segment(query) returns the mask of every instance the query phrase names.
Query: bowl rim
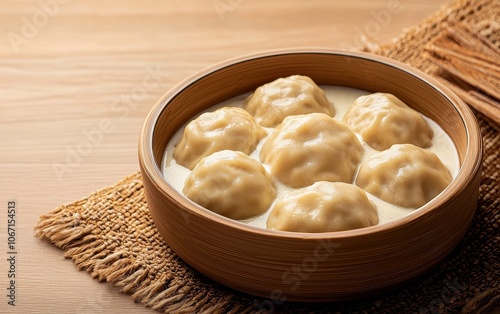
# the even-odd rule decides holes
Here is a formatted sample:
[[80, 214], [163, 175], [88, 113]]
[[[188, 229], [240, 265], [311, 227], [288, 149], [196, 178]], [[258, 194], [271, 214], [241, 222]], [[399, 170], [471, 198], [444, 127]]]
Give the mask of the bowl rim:
[[[472, 111], [458, 96], [447, 87], [436, 79], [425, 73], [409, 65], [393, 59], [366, 52], [357, 52], [338, 49], [316, 48], [289, 48], [283, 49], [268, 50], [261, 52], [248, 54], [224, 60], [194, 73], [176, 84], [159, 99], [147, 115], [140, 133], [138, 149], [142, 175], [147, 175], [156, 188], [164, 194], [168, 194], [186, 210], [190, 213], [240, 231], [279, 238], [297, 239], [324, 240], [358, 237], [385, 232], [396, 227], [402, 227], [414, 221], [424, 217], [444, 203], [467, 188], [461, 181], [466, 178], [474, 177], [480, 169], [483, 157], [482, 138], [477, 120]], [[351, 58], [358, 58], [379, 63], [399, 70], [418, 79], [434, 90], [447, 100], [457, 111], [464, 125], [467, 140], [466, 151], [462, 163], [456, 176], [448, 186], [437, 196], [423, 206], [404, 216], [395, 220], [373, 226], [351, 230], [319, 233], [292, 232], [266, 229], [253, 226], [231, 219], [213, 212], [201, 206], [190, 200], [168, 182], [154, 160], [153, 147], [153, 135], [158, 119], [164, 110], [172, 100], [198, 80], [225, 68], [233, 66], [239, 63], [248, 62], [257, 59], [294, 54], [317, 54], [336, 55]], [[446, 197], [440, 197], [446, 192]]]

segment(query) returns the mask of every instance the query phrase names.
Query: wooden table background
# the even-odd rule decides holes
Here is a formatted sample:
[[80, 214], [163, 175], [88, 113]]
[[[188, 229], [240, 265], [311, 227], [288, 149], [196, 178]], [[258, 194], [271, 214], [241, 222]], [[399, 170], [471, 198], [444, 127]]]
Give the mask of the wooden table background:
[[[406, 28], [416, 24], [440, 8], [447, 0], [361, 0], [337, 1], [276, 0], [270, 1], [228, 0], [181, 1], [175, 0], [109, 1], [85, 0], [0, 0], [0, 265], [0, 313], [153, 313], [154, 311], [135, 303], [111, 284], [98, 282], [63, 257], [62, 251], [35, 237], [33, 230], [39, 216], [62, 204], [85, 196], [97, 189], [110, 185], [137, 169], [137, 141], [140, 128], [148, 112], [159, 97], [180, 80], [218, 61], [244, 54], [270, 49], [290, 47], [324, 47], [351, 48], [360, 47], [360, 35], [367, 35], [382, 44], [397, 36]], [[7, 203], [16, 200], [16, 307], [8, 306], [7, 222]]]

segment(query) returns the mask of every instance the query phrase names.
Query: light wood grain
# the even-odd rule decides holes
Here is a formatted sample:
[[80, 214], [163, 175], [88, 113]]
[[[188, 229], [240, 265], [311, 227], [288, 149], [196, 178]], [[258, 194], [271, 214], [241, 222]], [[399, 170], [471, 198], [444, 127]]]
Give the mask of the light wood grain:
[[[353, 47], [359, 44], [359, 34], [370, 24], [375, 41], [386, 42], [434, 12], [447, 1], [443, 0], [422, 1], [400, 0], [400, 12], [391, 16], [386, 26], [376, 27], [373, 13], [386, 9], [391, 0], [353, 0], [345, 2], [323, 1], [247, 1], [219, 1], [234, 4], [233, 9], [220, 15], [214, 8], [215, 1], [166, 1], [154, 0], [132, 1], [59, 1], [46, 22], [40, 19], [37, 31], [16, 47], [10, 40], [16, 35], [21, 36], [26, 23], [43, 14], [42, 2], [31, 0], [2, 0], [0, 14], [0, 239], [0, 287], [4, 292], [7, 285], [6, 238], [7, 201], [13, 199], [18, 203], [17, 226], [17, 306], [9, 307], [4, 293], [0, 297], [0, 313], [150, 313], [154, 311], [133, 303], [127, 295], [120, 294], [112, 285], [98, 282], [85, 273], [78, 271], [71, 261], [63, 259], [62, 252], [34, 236], [33, 228], [40, 215], [63, 203], [85, 196], [95, 190], [113, 183], [137, 169], [137, 142], [140, 128], [149, 110], [165, 91], [190, 74], [223, 59], [262, 50], [298, 46], [337, 47]], [[86, 140], [83, 132], [95, 131], [106, 118], [114, 127], [78, 161], [66, 159], [70, 151]], [[145, 78], [156, 69], [160, 77], [157, 84], [142, 84]], [[53, 164], [67, 165], [69, 170], [58, 175]]]

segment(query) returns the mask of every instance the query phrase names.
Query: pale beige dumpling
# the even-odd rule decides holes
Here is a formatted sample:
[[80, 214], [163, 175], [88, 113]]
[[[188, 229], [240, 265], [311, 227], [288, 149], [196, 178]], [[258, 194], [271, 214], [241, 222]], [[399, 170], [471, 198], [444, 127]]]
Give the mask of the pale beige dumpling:
[[365, 192], [357, 186], [351, 184], [340, 182], [326, 182], [322, 181], [301, 189], [284, 193], [274, 203], [267, 221], [267, 228], [277, 230], [299, 232], [307, 232], [312, 233], [341, 231], [362, 228], [372, 226], [378, 224], [379, 220], [376, 206], [369, 200]]
[[411, 144], [396, 144], [387, 150], [374, 155], [368, 160], [361, 165], [356, 179], [356, 184], [366, 191], [389, 203], [408, 208], [417, 208], [422, 206], [442, 192], [452, 181], [452, 177], [450, 173], [438, 156], [431, 152]]
[[409, 107], [403, 102], [392, 94], [384, 93], [375, 93], [357, 98], [344, 116], [342, 120], [356, 132], [360, 134], [365, 142], [374, 149], [382, 151], [390, 147], [394, 144], [413, 144], [420, 147], [426, 148], [430, 146], [433, 138], [433, 131], [421, 114]]
[[261, 163], [269, 164], [271, 175], [290, 187], [296, 188], [310, 185], [317, 181], [333, 181], [352, 182], [355, 173], [363, 153], [363, 148], [353, 131], [349, 129], [347, 125], [325, 114], [319, 113], [306, 114], [287, 117], [269, 136], [263, 144], [260, 154]]
[[186, 180], [183, 192], [187, 197], [196, 203], [212, 211], [232, 219], [246, 219], [261, 214], [267, 210], [275, 198], [277, 194], [272, 178], [258, 161], [238, 151], [223, 150], [212, 154], [202, 159], [196, 166]]
[[266, 131], [261, 127], [249, 113], [241, 108], [233, 107], [224, 107], [212, 112], [205, 113], [190, 122], [185, 128], [181, 139], [174, 149], [173, 156], [177, 163], [192, 170], [200, 159], [215, 152], [223, 150], [231, 150], [240, 151], [246, 154], [250, 154], [256, 147], [260, 140], [266, 135]]
[[258, 123], [265, 127], [274, 127], [280, 124], [287, 116], [312, 113], [324, 113], [330, 116], [334, 116], [335, 110], [326, 97], [324, 91], [316, 85], [312, 79], [306, 76], [295, 75], [284, 78], [281, 78], [257, 88], [254, 93], [246, 99], [245, 109], [253, 115]]

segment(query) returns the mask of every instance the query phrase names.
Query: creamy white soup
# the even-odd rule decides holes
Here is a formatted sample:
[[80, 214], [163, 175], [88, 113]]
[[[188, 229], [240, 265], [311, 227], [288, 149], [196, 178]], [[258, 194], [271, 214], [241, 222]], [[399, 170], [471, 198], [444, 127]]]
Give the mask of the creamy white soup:
[[[455, 178], [459, 170], [459, 158], [454, 144], [450, 138], [439, 126], [436, 122], [424, 116], [424, 118], [434, 133], [431, 145], [425, 149], [437, 155], [441, 161], [446, 167], [453, 178]], [[181, 193], [186, 180], [192, 171], [184, 166], [179, 165], [173, 157], [173, 153], [175, 146], [181, 139], [184, 127], [181, 127], [174, 135], [169, 142], [166, 148], [162, 164], [162, 169], [165, 179], [176, 189]], [[325, 93], [328, 100], [335, 109], [335, 113], [334, 118], [340, 121], [353, 103], [358, 97], [370, 94], [369, 92], [358, 89], [339, 86], [320, 85]], [[384, 201], [367, 192], [368, 199], [376, 205], [378, 213], [379, 224], [386, 223], [400, 218], [416, 210], [413, 208], [406, 208], [394, 205]], [[243, 107], [244, 100], [250, 94], [245, 94], [233, 98], [215, 105], [205, 111], [210, 112], [222, 107]], [[261, 228], [266, 228], [266, 222], [271, 210], [268, 210], [261, 215], [247, 219], [239, 220], [240, 222]], [[364, 142], [362, 136], [356, 133], [356, 134], [363, 147], [364, 151], [360, 164], [367, 160], [379, 151], [372, 148]], [[273, 128], [265, 128], [267, 135], [261, 139], [256, 148], [249, 156], [260, 162], [259, 156], [262, 146], [266, 139], [273, 130]], [[278, 192], [278, 196], [285, 192], [295, 190], [274, 179]], [[265, 168], [269, 171], [269, 165], [263, 164]]]

